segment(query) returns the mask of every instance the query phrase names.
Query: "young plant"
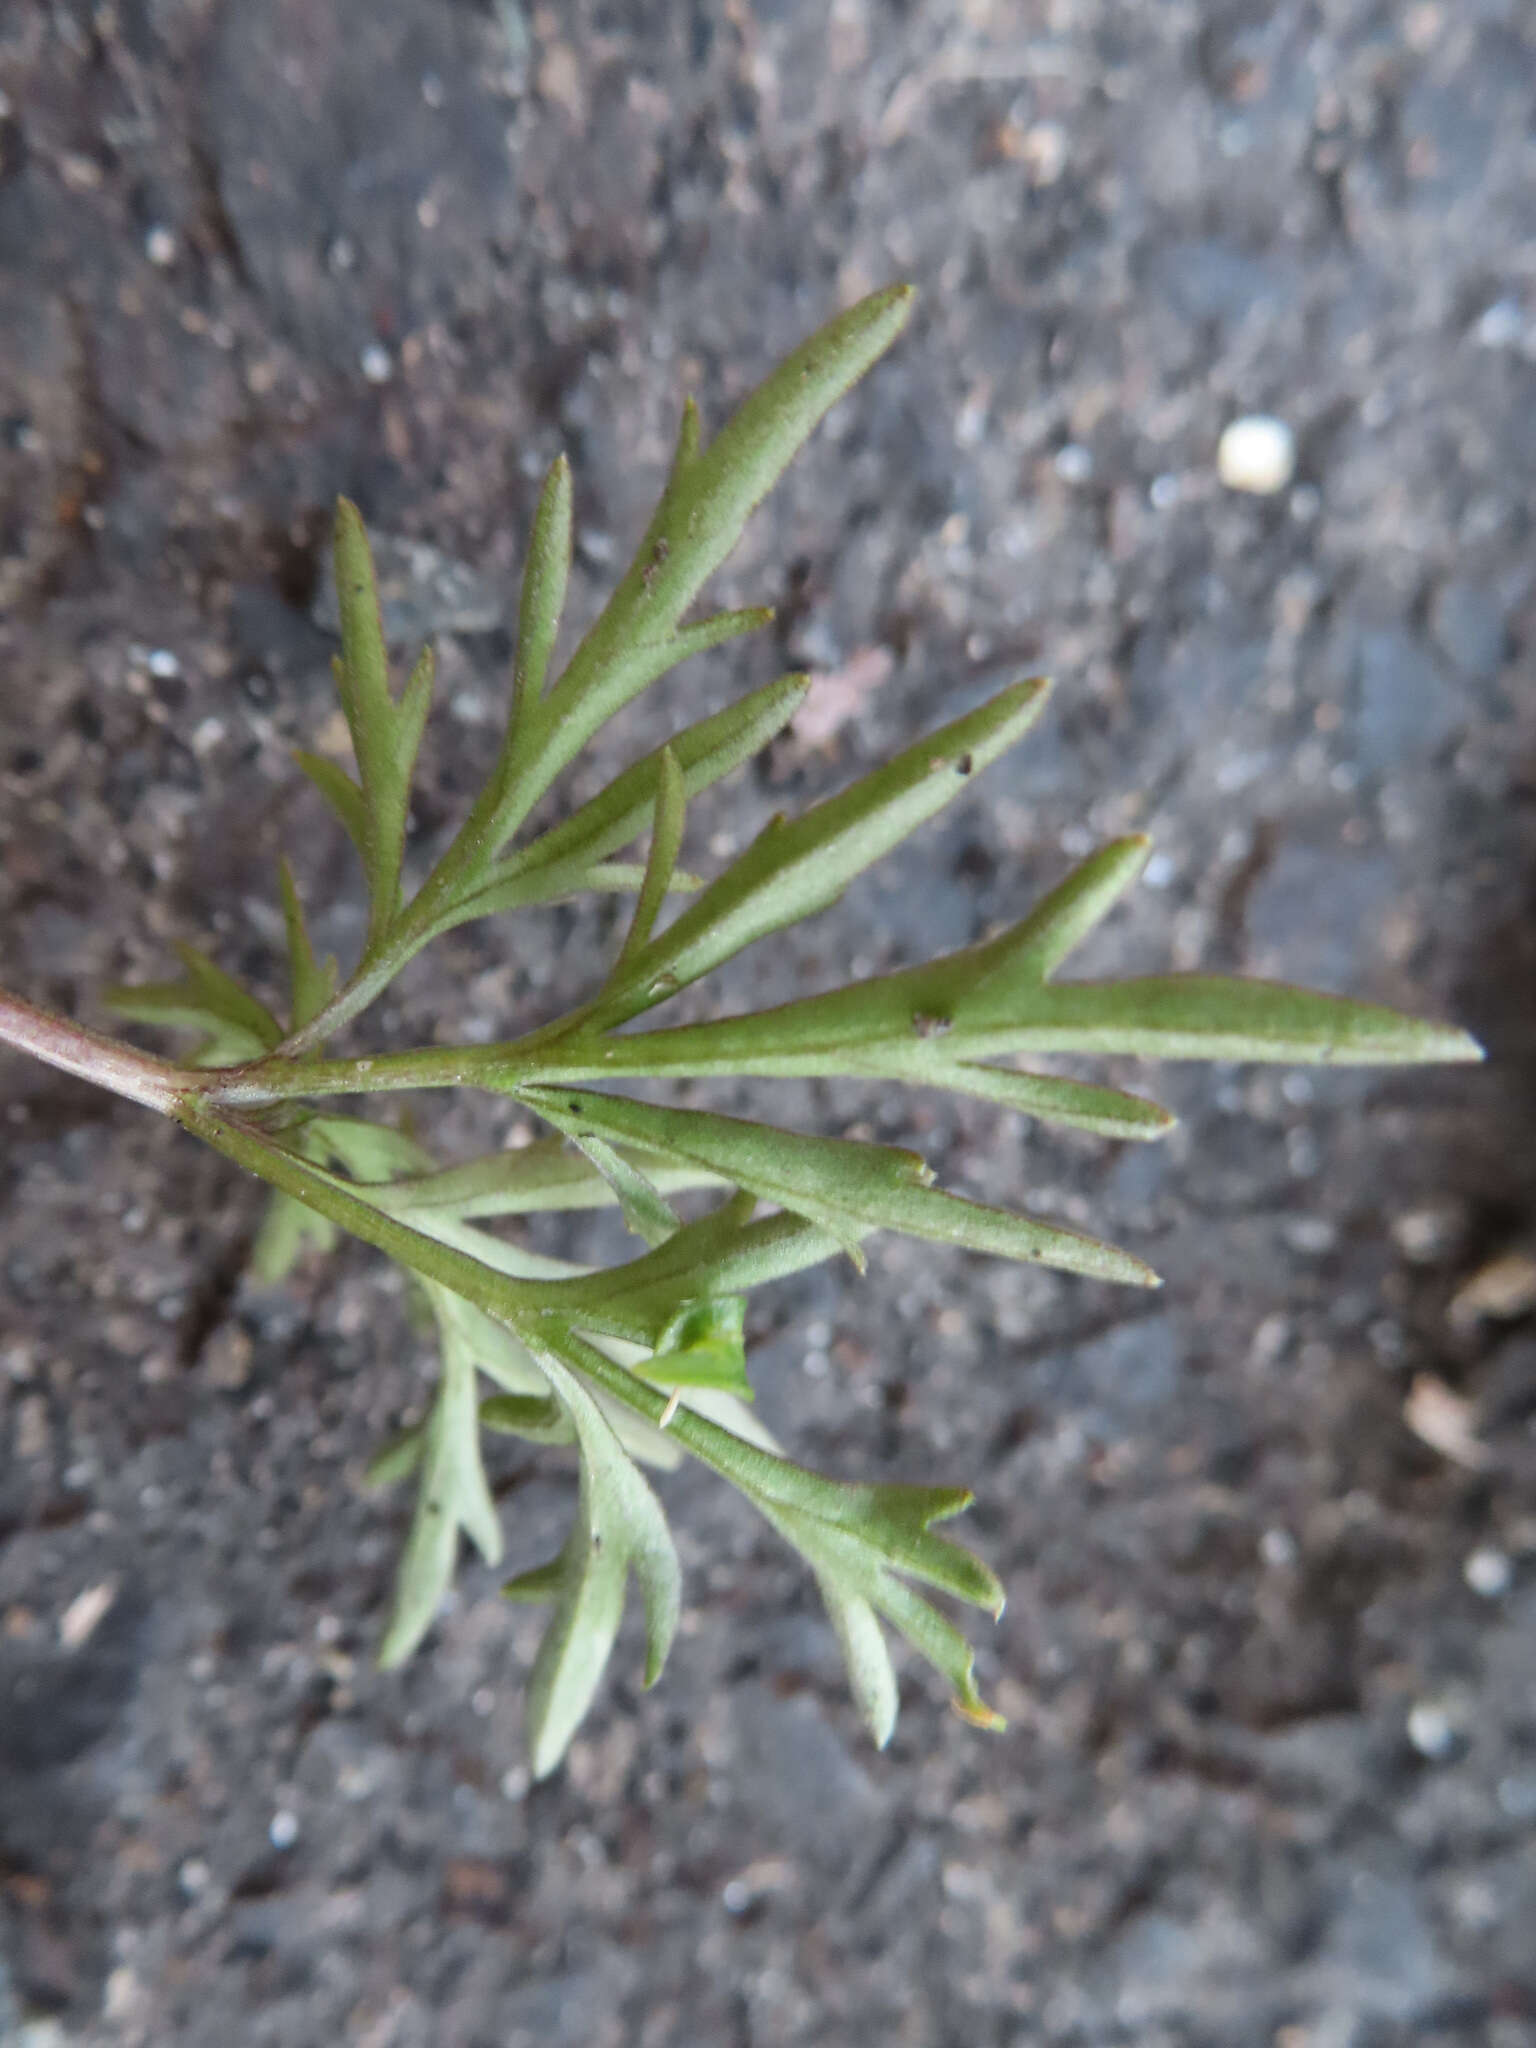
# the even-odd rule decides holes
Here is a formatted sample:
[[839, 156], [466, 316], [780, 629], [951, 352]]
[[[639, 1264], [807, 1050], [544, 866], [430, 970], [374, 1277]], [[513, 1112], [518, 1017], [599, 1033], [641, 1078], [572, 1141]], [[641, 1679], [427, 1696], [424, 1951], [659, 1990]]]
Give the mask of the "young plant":
[[[1258, 982], [1189, 975], [1111, 982], [1057, 980], [1062, 962], [1137, 878], [1149, 848], [1140, 836], [1105, 844], [1010, 929], [951, 954], [762, 1010], [682, 1025], [627, 1028], [756, 941], [834, 904], [850, 881], [961, 793], [1041, 715], [1047, 684], [1021, 680], [792, 821], [779, 817], [706, 882], [678, 868], [688, 799], [729, 774], [787, 725], [808, 684], [789, 674], [685, 728], [555, 825], [528, 833], [529, 814], [602, 724], [677, 663], [769, 622], [767, 610], [686, 614], [800, 444], [904, 326], [911, 293], [898, 286], [856, 304], [789, 356], [707, 446], [689, 401], [659, 506], [614, 593], [559, 675], [549, 674], [571, 564], [571, 479], [563, 457], [549, 471], [533, 522], [504, 737], [483, 791], [420, 887], [406, 891], [403, 867], [412, 772], [434, 682], [431, 652], [392, 690], [368, 545], [356, 508], [342, 501], [334, 529], [342, 647], [334, 669], [357, 772], [308, 753], [297, 757], [357, 847], [368, 889], [367, 937], [347, 976], [315, 956], [293, 876], [280, 869], [292, 996], [283, 1017], [189, 946], [179, 980], [114, 992], [119, 1016], [201, 1035], [188, 1062], [172, 1065], [0, 993], [0, 1038], [168, 1115], [275, 1190], [255, 1257], [269, 1277], [343, 1228], [387, 1253], [414, 1275], [439, 1330], [441, 1369], [430, 1413], [374, 1459], [373, 1476], [417, 1489], [380, 1661], [398, 1665], [428, 1631], [455, 1568], [461, 1533], [494, 1565], [503, 1537], [481, 1460], [485, 1431], [577, 1447], [580, 1476], [570, 1534], [558, 1555], [504, 1589], [550, 1610], [528, 1691], [528, 1731], [535, 1773], [554, 1769], [589, 1706], [617, 1633], [632, 1572], [644, 1603], [647, 1684], [660, 1675], [679, 1616], [680, 1573], [665, 1517], [639, 1466], [696, 1457], [741, 1491], [810, 1566], [843, 1647], [856, 1700], [877, 1743], [889, 1738], [898, 1703], [887, 1625], [939, 1670], [968, 1720], [1000, 1725], [974, 1688], [972, 1649], [924, 1588], [998, 1614], [1004, 1590], [984, 1563], [936, 1530], [972, 1499], [959, 1487], [834, 1482], [790, 1462], [753, 1418], [743, 1339], [746, 1294], [780, 1276], [844, 1255], [862, 1271], [865, 1240], [879, 1229], [1142, 1287], [1157, 1283], [1139, 1258], [1045, 1220], [984, 1206], [940, 1189], [917, 1153], [632, 1099], [614, 1084], [641, 1078], [853, 1076], [954, 1090], [1053, 1123], [1129, 1141], [1157, 1139], [1173, 1119], [1140, 1097], [1022, 1068], [1021, 1057], [1060, 1052], [1325, 1063], [1457, 1061], [1480, 1056], [1465, 1033], [1370, 1006]], [[590, 892], [632, 897], [628, 928], [603, 983], [570, 1015], [505, 1042], [344, 1057], [327, 1049], [423, 947], [461, 922]], [[444, 1167], [394, 1126], [322, 1106], [339, 1099], [446, 1086], [486, 1088], [521, 1102], [552, 1134], [525, 1148]], [[616, 1204], [644, 1251], [604, 1271], [554, 1261], [484, 1227], [492, 1219]]]

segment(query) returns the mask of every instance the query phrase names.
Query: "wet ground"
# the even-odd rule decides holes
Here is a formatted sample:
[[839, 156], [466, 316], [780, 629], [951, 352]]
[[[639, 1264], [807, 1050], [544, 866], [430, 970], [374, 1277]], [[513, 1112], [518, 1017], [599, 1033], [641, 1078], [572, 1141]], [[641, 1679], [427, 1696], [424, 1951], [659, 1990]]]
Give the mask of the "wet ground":
[[[702, 859], [1031, 669], [1059, 678], [1055, 706], [1026, 748], [824, 920], [748, 956], [726, 993], [754, 999], [969, 941], [1108, 833], [1145, 825], [1161, 856], [1088, 965], [1267, 971], [1459, 1018], [1487, 1039], [1487, 1069], [1380, 1077], [1170, 1069], [1153, 1078], [1185, 1123], [1155, 1152], [1049, 1139], [977, 1105], [809, 1087], [780, 1098], [789, 1119], [919, 1142], [952, 1186], [1095, 1223], [1168, 1275], [1154, 1301], [904, 1246], [760, 1299], [752, 1323], [762, 1410], [795, 1452], [828, 1470], [973, 1483], [970, 1533], [1011, 1594], [979, 1668], [1011, 1731], [973, 1734], [913, 1667], [890, 1751], [864, 1745], [811, 1586], [744, 1509], [699, 1476], [665, 1483], [689, 1573], [690, 1616], [663, 1684], [642, 1695], [632, 1636], [565, 1773], [530, 1790], [520, 1740], [530, 1621], [477, 1572], [403, 1676], [370, 1669], [406, 1508], [360, 1487], [369, 1449], [418, 1398], [427, 1355], [391, 1274], [357, 1248], [271, 1292], [240, 1278], [260, 1194], [149, 1115], [6, 1057], [0, 1185], [0, 2037], [78, 2047], [427, 2048], [1104, 2044], [1362, 2048], [1536, 2045], [1536, 1158], [1533, 1154], [1536, 816], [1536, 23], [1522, 0], [1132, 6], [1103, 0], [732, 0], [726, 6], [19, 0], [0, 10], [0, 901], [5, 982], [89, 1018], [107, 981], [162, 973], [177, 935], [274, 981], [273, 854], [293, 852], [334, 948], [360, 933], [357, 878], [286, 751], [334, 734], [319, 545], [338, 489], [402, 545], [401, 632], [438, 635], [443, 689], [413, 824], [419, 858], [441, 842], [485, 765], [537, 476], [563, 446], [577, 478], [576, 612], [589, 616], [643, 522], [685, 389], [710, 419], [839, 304], [897, 275], [923, 294], [908, 337], [820, 434], [716, 586], [724, 602], [776, 601], [778, 633], [683, 673], [610, 737], [572, 787], [787, 661], [825, 674], [819, 717], [692, 822]], [[418, 963], [379, 1019], [395, 1039], [499, 1032], [577, 997], [613, 941], [610, 917], [560, 911], [532, 932], [473, 926]], [[506, 1450], [494, 1469], [517, 1562], [546, 1554], [571, 1498], [560, 1461]], [[1292, 429], [1295, 481], [1264, 497], [1219, 482], [1221, 429], [1257, 411]], [[455, 1100], [433, 1130], [462, 1153], [510, 1120]]]

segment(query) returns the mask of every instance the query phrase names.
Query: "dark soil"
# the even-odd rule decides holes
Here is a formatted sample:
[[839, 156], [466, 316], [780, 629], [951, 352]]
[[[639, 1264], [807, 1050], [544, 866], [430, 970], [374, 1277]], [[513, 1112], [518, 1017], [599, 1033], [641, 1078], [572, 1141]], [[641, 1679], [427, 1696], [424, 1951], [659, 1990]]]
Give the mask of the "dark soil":
[[[961, 1725], [915, 1666], [889, 1752], [864, 1744], [812, 1586], [739, 1504], [696, 1476], [664, 1484], [689, 1567], [690, 1615], [664, 1682], [642, 1695], [633, 1632], [565, 1772], [528, 1789], [519, 1698], [537, 1622], [476, 1569], [412, 1669], [370, 1669], [407, 1505], [361, 1488], [366, 1454], [419, 1396], [429, 1359], [393, 1275], [356, 1247], [267, 1293], [240, 1278], [260, 1192], [155, 1118], [7, 1056], [0, 1186], [0, 2035], [41, 2048], [516, 2048], [989, 2048], [1040, 2043], [1306, 2048], [1536, 2044], [1536, 1156], [1533, 1151], [1536, 817], [1536, 19], [1525, 0], [1169, 0], [676, 0], [369, 0], [12, 0], [0, 7], [0, 900], [7, 984], [98, 1021], [104, 984], [164, 973], [174, 936], [274, 981], [273, 855], [294, 854], [332, 948], [356, 944], [358, 879], [287, 752], [329, 731], [321, 546], [335, 492], [463, 571], [404, 591], [400, 630], [438, 633], [443, 687], [414, 824], [426, 858], [464, 805], [493, 738], [517, 568], [542, 468], [568, 450], [580, 509], [575, 611], [589, 616], [641, 526], [686, 389], [712, 422], [786, 348], [863, 289], [906, 275], [923, 293], [909, 336], [818, 436], [716, 587], [723, 601], [780, 603], [779, 631], [670, 682], [572, 777], [573, 787], [787, 661], [876, 680], [836, 734], [781, 745], [691, 823], [700, 860], [1037, 666], [1060, 680], [1037, 737], [830, 916], [751, 955], [724, 994], [755, 998], [969, 941], [1108, 833], [1145, 824], [1164, 857], [1086, 964], [1275, 972], [1461, 1019], [1487, 1038], [1488, 1068], [1372, 1077], [1172, 1068], [1151, 1078], [1185, 1124], [1155, 1151], [1053, 1140], [982, 1107], [841, 1088], [784, 1092], [787, 1117], [919, 1142], [951, 1185], [1093, 1222], [1168, 1275], [1154, 1301], [903, 1245], [764, 1297], [753, 1316], [762, 1410], [798, 1455], [833, 1471], [972, 1482], [970, 1533], [1011, 1594], [979, 1673], [1013, 1725], [990, 1741]], [[613, 939], [610, 913], [558, 913], [531, 933], [470, 927], [417, 964], [377, 1022], [396, 1041], [531, 1022], [582, 991]], [[507, 1450], [494, 1469], [517, 1562], [547, 1555], [571, 1503], [562, 1461]], [[1216, 481], [1219, 431], [1250, 410], [1283, 416], [1299, 444], [1292, 489], [1245, 498]], [[509, 1118], [440, 1103], [444, 1151], [467, 1154]], [[1497, 1316], [1461, 1290], [1507, 1254]]]

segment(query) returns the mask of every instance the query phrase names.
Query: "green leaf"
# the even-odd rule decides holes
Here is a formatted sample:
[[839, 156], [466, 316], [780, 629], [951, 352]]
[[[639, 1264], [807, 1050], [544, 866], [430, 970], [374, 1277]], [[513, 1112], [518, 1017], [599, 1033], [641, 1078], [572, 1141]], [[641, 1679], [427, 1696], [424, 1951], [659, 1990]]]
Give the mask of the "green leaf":
[[[575, 862], [545, 868], [508, 871], [503, 863], [492, 869], [485, 885], [460, 899], [425, 936], [430, 939], [469, 920], [541, 904], [555, 903], [588, 893], [635, 893], [644, 885], [645, 869], [635, 863], [605, 862], [590, 864]], [[679, 893], [692, 892], [703, 886], [698, 876], [674, 869], [668, 888]]]
[[409, 1135], [389, 1125], [345, 1116], [319, 1115], [310, 1117], [302, 1128], [304, 1155], [324, 1164], [340, 1163], [354, 1180], [362, 1183], [389, 1182], [402, 1175], [418, 1175], [433, 1165], [432, 1157]]
[[1185, 975], [1099, 983], [1053, 983], [1035, 992], [1023, 1016], [1010, 1017], [1005, 996], [989, 988], [979, 993], [966, 1012], [967, 1050], [990, 1051], [1064, 1050], [1173, 1059], [1210, 1059], [1351, 1065], [1474, 1061], [1483, 1055], [1475, 1039], [1454, 1027], [1416, 1020], [1380, 1006], [1259, 981]]
[[[341, 622], [342, 654], [333, 667], [358, 766], [362, 811], [360, 843], [370, 894], [369, 953], [379, 945], [397, 915], [412, 773], [432, 693], [434, 666], [431, 649], [423, 650], [398, 702], [392, 697], [371, 552], [360, 514], [347, 499], [338, 500], [335, 528], [335, 570]], [[326, 794], [341, 808], [334, 782]]]
[[876, 1614], [863, 1595], [846, 1591], [836, 1573], [818, 1570], [815, 1575], [819, 1591], [839, 1641], [855, 1702], [877, 1748], [885, 1748], [894, 1730], [899, 1705], [896, 1673]]
[[337, 969], [335, 959], [328, 959], [322, 968], [317, 960], [309, 937], [302, 906], [288, 860], [284, 857], [279, 860], [279, 874], [289, 959], [292, 996], [291, 1029], [299, 1029], [319, 1014], [334, 993], [337, 982]]
[[746, 1371], [744, 1343], [745, 1299], [740, 1296], [725, 1296], [688, 1303], [661, 1332], [654, 1354], [636, 1361], [631, 1369], [648, 1380], [668, 1388], [705, 1387], [731, 1393], [748, 1402], [755, 1397]]
[[240, 1064], [260, 1057], [281, 1041], [282, 1030], [272, 1012], [198, 949], [180, 942], [175, 947], [185, 969], [179, 981], [108, 988], [103, 997], [105, 1006], [128, 1021], [193, 1031], [203, 1036], [193, 1055], [193, 1064], [210, 1067]]
[[782, 362], [746, 400], [709, 448], [701, 448], [697, 411], [686, 405], [671, 474], [659, 505], [625, 575], [548, 698], [540, 725], [543, 748], [538, 773], [543, 787], [600, 725], [653, 678], [641, 651], [661, 653], [672, 642], [695, 652], [701, 626], [677, 631], [678, 622], [710, 576], [734, 549], [744, 525], [825, 414], [893, 341], [911, 312], [912, 292], [902, 285], [870, 296], [834, 320]]
[[918, 1154], [867, 1144], [795, 1134], [709, 1112], [663, 1108], [591, 1091], [553, 1090], [535, 1086], [518, 1091], [528, 1105], [574, 1132], [592, 1132], [613, 1142], [643, 1145], [684, 1165], [702, 1167], [814, 1223], [843, 1244], [855, 1243], [872, 1228], [896, 1229], [908, 1235], [1130, 1284], [1156, 1285], [1156, 1276], [1133, 1256], [1058, 1226], [980, 1205], [932, 1188], [932, 1176]]
[[428, 1281], [426, 1291], [438, 1321], [443, 1371], [434, 1405], [422, 1436], [416, 1508], [398, 1571], [391, 1618], [377, 1657], [381, 1669], [393, 1668], [406, 1661], [429, 1628], [452, 1579], [461, 1529], [491, 1565], [500, 1562], [503, 1536], [480, 1458], [475, 1363], [458, 1322], [456, 1299]]
[[[399, 1212], [419, 1216], [442, 1209], [464, 1219], [547, 1211], [583, 1210], [611, 1206], [618, 1197], [590, 1161], [572, 1153], [560, 1138], [537, 1141], [524, 1147], [489, 1154], [460, 1166], [444, 1168], [397, 1185], [394, 1191]], [[628, 1147], [621, 1153], [661, 1194], [720, 1184], [717, 1177], [698, 1169], [680, 1168], [652, 1154]]]
[[[886, 1616], [951, 1683], [958, 1711], [978, 1725], [999, 1728], [1003, 1722], [975, 1692], [972, 1650], [963, 1636], [905, 1582], [913, 1578], [998, 1616], [1004, 1604], [1003, 1588], [988, 1568], [964, 1547], [933, 1533], [932, 1525], [955, 1516], [971, 1503], [969, 1491], [936, 1487], [860, 1485], [831, 1481], [733, 1437], [696, 1414], [680, 1412], [672, 1425], [690, 1452], [740, 1489], [811, 1565], [820, 1584], [834, 1593], [828, 1608], [840, 1636], [849, 1644], [850, 1678], [876, 1741], [886, 1739], [894, 1714], [894, 1682], [882, 1673], [873, 1642], [872, 1618], [857, 1614], [858, 1602]], [[608, 1362], [577, 1339], [565, 1355], [590, 1383], [615, 1384]], [[637, 1404], [645, 1397], [626, 1389], [626, 1397]]]
[[777, 819], [658, 936], [637, 954], [596, 1008], [602, 1025], [619, 1023], [704, 975], [759, 938], [830, 907], [853, 878], [893, 848], [970, 784], [970, 778], [1018, 740], [1040, 714], [1048, 686], [1038, 679], [1016, 685], [976, 711], [939, 730], [794, 821]]
[[481, 1425], [495, 1432], [515, 1435], [526, 1440], [549, 1445], [564, 1445], [575, 1441], [575, 1432], [567, 1414], [553, 1396], [514, 1395], [502, 1394], [481, 1401], [479, 1413]]
[[652, 839], [643, 881], [629, 928], [613, 972], [620, 978], [625, 967], [647, 943], [670, 887], [681, 846], [685, 817], [685, 794], [681, 770], [670, 748], [663, 748], [660, 758]]
[[539, 1351], [539, 1363], [574, 1426], [582, 1451], [577, 1514], [561, 1556], [534, 1574], [525, 1574], [506, 1589], [513, 1599], [552, 1599], [555, 1605], [529, 1679], [527, 1716], [531, 1766], [536, 1779], [545, 1777], [559, 1764], [595, 1693], [617, 1635], [629, 1572], [633, 1568], [643, 1596], [647, 1643], [645, 1683], [651, 1686], [660, 1675], [676, 1628], [680, 1604], [680, 1572], [665, 1519], [651, 1491], [618, 1442], [583, 1380], [553, 1348]]
[[1022, 992], [1048, 979], [1070, 952], [1096, 927], [1143, 872], [1152, 847], [1147, 835], [1133, 835], [1111, 842], [1086, 858], [1019, 923], [1001, 936], [961, 957], [969, 963], [963, 991], [966, 1000], [984, 995], [1006, 1002], [1014, 991]]
[[366, 862], [368, 858], [368, 836], [367, 811], [362, 791], [352, 777], [331, 760], [305, 749], [293, 749], [293, 761], [309, 779], [332, 809], [361, 858]]
[[364, 1470], [364, 1484], [379, 1487], [397, 1483], [409, 1477], [419, 1469], [425, 1453], [429, 1425], [424, 1421], [397, 1433], [376, 1451]]
[[[670, 751], [682, 771], [684, 791], [690, 799], [749, 759], [788, 724], [809, 688], [807, 677], [789, 673], [723, 710], [689, 727], [616, 777], [604, 790], [493, 869], [508, 876], [551, 867], [591, 865], [631, 842], [653, 816], [663, 753]], [[771, 612], [753, 615], [759, 625], [770, 622]]]
[[287, 1278], [307, 1252], [328, 1253], [336, 1246], [338, 1235], [336, 1226], [300, 1201], [284, 1193], [272, 1192], [251, 1248], [248, 1263], [251, 1274], [259, 1282], [271, 1286]]
[[524, 781], [536, 791], [534, 800], [516, 791], [508, 806], [508, 820], [518, 820], [600, 727], [646, 688], [686, 660], [762, 628], [772, 620], [772, 611], [757, 607], [715, 614], [656, 639], [637, 636], [608, 647], [601, 668], [572, 683], [584, 651], [579, 649], [569, 669], [532, 720], [530, 746], [538, 748]]
[[546, 478], [535, 516], [521, 591], [518, 640], [506, 753], [509, 763], [516, 744], [521, 719], [527, 706], [541, 697], [564, 606], [571, 562], [572, 494], [570, 467], [563, 453], [556, 458]]

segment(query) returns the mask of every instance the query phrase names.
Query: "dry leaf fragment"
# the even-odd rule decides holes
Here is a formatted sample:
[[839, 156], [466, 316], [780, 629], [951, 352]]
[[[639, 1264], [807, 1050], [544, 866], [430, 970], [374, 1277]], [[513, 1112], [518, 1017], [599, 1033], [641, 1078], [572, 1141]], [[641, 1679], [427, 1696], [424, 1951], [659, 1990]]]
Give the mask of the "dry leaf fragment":
[[1511, 1321], [1536, 1308], [1536, 1259], [1523, 1251], [1504, 1253], [1479, 1269], [1457, 1292], [1449, 1307], [1449, 1320], [1457, 1329], [1467, 1329], [1482, 1321]]
[[1403, 1408], [1403, 1419], [1416, 1436], [1447, 1459], [1469, 1470], [1485, 1470], [1491, 1461], [1491, 1451], [1475, 1434], [1474, 1405], [1448, 1387], [1442, 1380], [1432, 1374], [1422, 1373], [1415, 1375]]
[[78, 1650], [88, 1641], [115, 1601], [117, 1590], [115, 1581], [107, 1580], [85, 1589], [72, 1600], [61, 1617], [59, 1625], [59, 1638], [62, 1648], [71, 1651]]

